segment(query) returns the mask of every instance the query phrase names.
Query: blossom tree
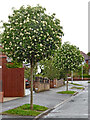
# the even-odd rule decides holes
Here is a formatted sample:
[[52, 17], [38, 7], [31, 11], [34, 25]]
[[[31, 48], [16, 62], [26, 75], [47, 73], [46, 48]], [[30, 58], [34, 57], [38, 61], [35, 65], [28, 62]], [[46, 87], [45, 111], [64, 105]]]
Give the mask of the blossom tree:
[[22, 6], [21, 8], [17, 10], [13, 10], [13, 14], [9, 16], [8, 17], [8, 22], [3, 23], [4, 33], [3, 31], [2, 38], [2, 43], [6, 53], [8, 56], [9, 57], [13, 58], [13, 60], [21, 61], [25, 61], [25, 60], [30, 63], [31, 67], [31, 73], [30, 71], [31, 81], [31, 95], [30, 104], [31, 102], [30, 108], [33, 109], [33, 70], [36, 63], [43, 59], [47, 58], [55, 52], [61, 45], [61, 39], [63, 34], [61, 25], [60, 24], [60, 20], [55, 17], [55, 14], [50, 15], [46, 14], [46, 9], [41, 7], [42, 6], [38, 5], [35, 7], [28, 6], [26, 7]]
[[[62, 46], [60, 50], [58, 51], [55, 62], [56, 62], [56, 67], [58, 64], [58, 69], [63, 70], [64, 70], [64, 72], [68, 75], [69, 72], [74, 70], [78, 69], [79, 65], [81, 64], [84, 59], [82, 55], [80, 53], [79, 47], [78, 49], [75, 45], [70, 45], [70, 43], [69, 42], [65, 42]], [[67, 80], [67, 89], [66, 89], [68, 92], [68, 77]]]

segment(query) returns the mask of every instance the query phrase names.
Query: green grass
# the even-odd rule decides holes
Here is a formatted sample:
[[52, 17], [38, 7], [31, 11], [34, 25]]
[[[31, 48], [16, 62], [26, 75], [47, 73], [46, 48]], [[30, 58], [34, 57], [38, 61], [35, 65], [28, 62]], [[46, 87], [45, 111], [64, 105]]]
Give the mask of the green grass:
[[90, 81], [87, 82], [90, 83]]
[[71, 87], [71, 89], [86, 89], [83, 87]]
[[83, 86], [83, 85], [75, 83], [68, 83], [71, 84], [79, 86]]
[[56, 93], [63, 94], [73, 94], [77, 91], [61, 91], [59, 92]]
[[40, 114], [42, 112], [48, 109], [48, 108], [43, 106], [37, 105], [34, 104], [33, 106], [33, 110], [30, 110], [30, 104], [25, 104], [22, 106], [18, 107], [14, 109], [9, 110], [2, 113], [3, 114], [11, 114], [15, 115], [28, 116], [36, 116]]

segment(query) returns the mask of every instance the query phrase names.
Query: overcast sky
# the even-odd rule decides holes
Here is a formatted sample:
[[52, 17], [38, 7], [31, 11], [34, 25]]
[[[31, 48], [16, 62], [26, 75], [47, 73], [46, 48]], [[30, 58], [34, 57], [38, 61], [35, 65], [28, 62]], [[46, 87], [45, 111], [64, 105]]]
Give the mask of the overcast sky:
[[46, 8], [47, 12], [48, 13], [53, 14], [51, 13], [56, 13], [56, 17], [61, 20], [61, 26], [63, 26], [64, 37], [62, 38], [62, 42], [68, 41], [72, 44], [76, 45], [82, 51], [86, 53], [88, 52], [88, 1], [90, 0], [2, 0], [0, 3], [0, 20], [7, 21], [8, 19], [8, 15], [11, 14], [12, 14], [12, 7], [15, 7], [17, 9], [21, 7], [19, 6], [26, 5], [24, 6], [28, 5], [35, 6], [38, 4]]

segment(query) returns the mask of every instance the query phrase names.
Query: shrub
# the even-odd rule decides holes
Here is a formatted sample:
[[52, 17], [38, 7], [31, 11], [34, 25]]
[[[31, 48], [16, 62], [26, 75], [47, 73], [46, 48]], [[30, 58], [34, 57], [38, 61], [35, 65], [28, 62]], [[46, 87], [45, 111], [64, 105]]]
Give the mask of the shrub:
[[18, 63], [17, 62], [13, 63], [8, 63], [6, 64], [7, 68], [22, 68], [23, 67], [22, 63]]

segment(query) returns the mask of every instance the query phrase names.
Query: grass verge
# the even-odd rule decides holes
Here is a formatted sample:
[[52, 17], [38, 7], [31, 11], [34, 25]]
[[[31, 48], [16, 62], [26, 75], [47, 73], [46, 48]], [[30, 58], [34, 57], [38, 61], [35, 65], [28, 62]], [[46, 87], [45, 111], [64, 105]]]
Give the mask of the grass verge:
[[75, 83], [68, 83], [71, 84], [79, 86], [83, 86], [83, 85]]
[[34, 104], [33, 106], [33, 110], [30, 110], [30, 104], [25, 104], [21, 106], [14, 109], [9, 110], [2, 113], [3, 114], [11, 114], [15, 115], [28, 116], [36, 116], [40, 114], [42, 112], [48, 109], [48, 108], [43, 106], [37, 105]]
[[61, 91], [59, 92], [56, 93], [63, 94], [73, 94], [77, 91]]
[[84, 90], [86, 88], [82, 87], [71, 87], [71, 89], [83, 89]]

